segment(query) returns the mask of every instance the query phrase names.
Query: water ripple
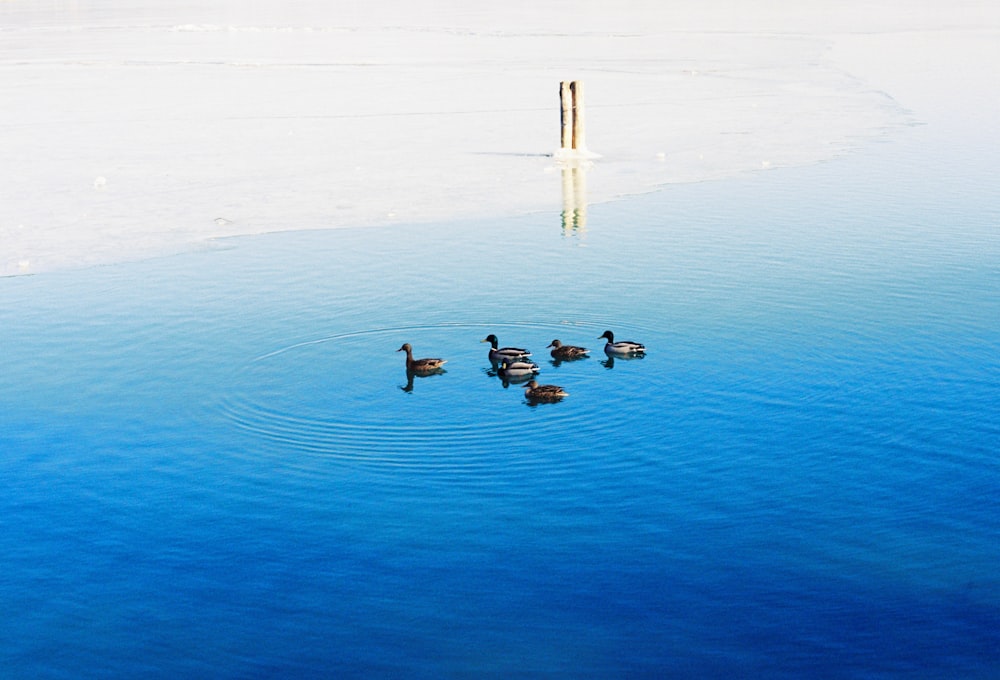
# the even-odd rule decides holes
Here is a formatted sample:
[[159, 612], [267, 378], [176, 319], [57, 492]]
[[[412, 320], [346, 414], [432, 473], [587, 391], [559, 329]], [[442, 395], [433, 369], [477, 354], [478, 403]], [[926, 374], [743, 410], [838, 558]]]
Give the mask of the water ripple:
[[[218, 409], [237, 430], [273, 448], [321, 457], [355, 467], [389, 474], [403, 472], [438, 478], [561, 473], [579, 463], [580, 457], [558, 455], [567, 441], [572, 447], [612, 431], [627, 430], [642, 413], [637, 414], [629, 396], [650, 388], [650, 361], [619, 361], [609, 366], [596, 336], [608, 326], [626, 334], [641, 334], [648, 330], [617, 322], [587, 320], [582, 322], [448, 323], [353, 331], [291, 343], [261, 354], [235, 370], [234, 388], [222, 396]], [[571, 394], [564, 402], [527, 407], [520, 384], [504, 385], [489, 368], [481, 338], [492, 332], [512, 343], [526, 342], [543, 370], [539, 380], [564, 385]], [[449, 361], [444, 375], [416, 377], [408, 387], [401, 356], [395, 351], [403, 341], [413, 342], [417, 355], [445, 355]], [[545, 347], [555, 337], [583, 344], [588, 337], [593, 357], [578, 362], [551, 363]], [[641, 463], [626, 456], [608, 458], [604, 464], [609, 470]], [[604, 389], [617, 380], [630, 379], [630, 388]]]

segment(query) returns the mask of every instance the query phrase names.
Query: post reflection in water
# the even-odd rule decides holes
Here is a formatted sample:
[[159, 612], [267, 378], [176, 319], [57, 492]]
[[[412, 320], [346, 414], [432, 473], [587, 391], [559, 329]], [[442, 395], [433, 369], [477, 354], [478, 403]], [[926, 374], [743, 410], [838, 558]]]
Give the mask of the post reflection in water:
[[586, 173], [591, 165], [590, 161], [567, 160], [563, 162], [561, 168], [563, 209], [561, 214], [563, 235], [580, 234], [585, 233], [587, 218]]

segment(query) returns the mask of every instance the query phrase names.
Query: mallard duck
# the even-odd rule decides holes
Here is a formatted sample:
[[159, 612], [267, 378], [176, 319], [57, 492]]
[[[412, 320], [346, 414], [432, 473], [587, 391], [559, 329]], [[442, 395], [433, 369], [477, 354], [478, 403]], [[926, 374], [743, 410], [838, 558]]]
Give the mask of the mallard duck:
[[615, 342], [613, 332], [607, 329], [598, 339], [608, 339], [604, 349], [606, 354], [613, 355], [636, 355], [645, 353], [645, 347], [640, 343], [629, 341], [623, 341]]
[[526, 361], [514, 361], [506, 359], [502, 359], [497, 370], [497, 375], [503, 378], [516, 378], [529, 376], [537, 373], [541, 370], [538, 365], [532, 362]]
[[553, 385], [539, 385], [535, 380], [531, 380], [525, 386], [525, 397], [530, 400], [535, 401], [557, 401], [568, 395], [561, 386]]
[[570, 360], [582, 358], [588, 355], [589, 350], [582, 347], [570, 345], [563, 345], [560, 340], [554, 339], [548, 347], [553, 348], [550, 353], [553, 358], [560, 360]]
[[525, 358], [531, 356], [531, 352], [521, 348], [511, 347], [498, 348], [498, 339], [496, 335], [490, 334], [480, 342], [488, 342], [492, 345], [489, 354], [489, 358], [492, 363], [500, 363], [504, 358], [512, 361]]
[[407, 371], [415, 373], [431, 373], [440, 369], [448, 361], [440, 358], [429, 358], [413, 359], [412, 354], [412, 346], [408, 343], [404, 343], [397, 351], [406, 351], [406, 365]]

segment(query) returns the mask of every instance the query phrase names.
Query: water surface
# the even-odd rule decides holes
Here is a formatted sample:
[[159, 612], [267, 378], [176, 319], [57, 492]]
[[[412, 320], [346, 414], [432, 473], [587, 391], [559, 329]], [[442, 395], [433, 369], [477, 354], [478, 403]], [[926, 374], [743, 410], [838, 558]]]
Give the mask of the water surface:
[[[1000, 663], [998, 404], [1000, 400], [1000, 198], [982, 170], [996, 159], [942, 155], [933, 175], [920, 161], [929, 133], [916, 129], [906, 137], [821, 166], [667, 189], [628, 201], [588, 207], [585, 222], [550, 212], [515, 219], [276, 235], [221, 241], [201, 252], [143, 262], [0, 281], [1, 576], [0, 663], [10, 677], [511, 676], [989, 677]], [[542, 381], [563, 385], [571, 395], [558, 404], [532, 405], [492, 373], [481, 339], [489, 333], [533, 350]], [[608, 361], [597, 338], [607, 328], [650, 347], [645, 359]], [[412, 342], [417, 355], [446, 357], [446, 373], [408, 381], [398, 346]], [[554, 338], [596, 349], [587, 360], [553, 365], [544, 348]]]

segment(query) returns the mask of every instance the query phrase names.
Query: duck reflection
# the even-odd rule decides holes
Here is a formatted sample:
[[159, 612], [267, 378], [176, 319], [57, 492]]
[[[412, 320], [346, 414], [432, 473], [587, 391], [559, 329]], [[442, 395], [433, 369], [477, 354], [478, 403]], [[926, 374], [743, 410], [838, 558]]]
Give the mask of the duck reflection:
[[561, 214], [563, 235], [579, 235], [586, 231], [587, 219], [587, 204], [586, 173], [591, 163], [590, 161], [568, 160], [563, 162], [561, 167], [563, 209]]
[[401, 390], [408, 393], [412, 392], [414, 388], [414, 378], [427, 378], [446, 373], [445, 369], [438, 369], [432, 372], [420, 372], [409, 370], [406, 373], [407, 381], [405, 385], [400, 386]]
[[614, 369], [616, 361], [626, 361], [641, 360], [645, 358], [645, 354], [639, 354], [635, 355], [618, 355], [616, 356], [608, 355], [606, 359], [599, 360], [599, 363], [607, 369]]

